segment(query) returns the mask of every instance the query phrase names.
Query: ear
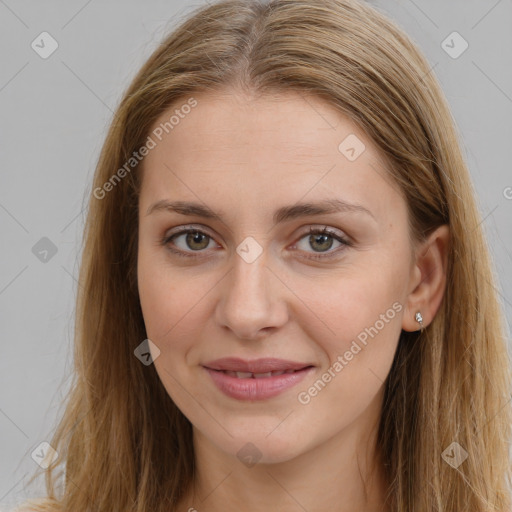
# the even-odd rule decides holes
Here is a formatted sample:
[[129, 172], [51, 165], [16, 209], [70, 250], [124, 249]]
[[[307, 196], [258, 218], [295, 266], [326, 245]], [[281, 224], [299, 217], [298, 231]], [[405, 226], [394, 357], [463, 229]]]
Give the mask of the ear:
[[450, 232], [448, 225], [442, 225], [429, 235], [426, 241], [422, 242], [415, 251], [415, 260], [411, 268], [410, 291], [406, 300], [406, 305], [402, 321], [402, 329], [410, 332], [419, 330], [420, 326], [415, 319], [415, 314], [419, 311], [423, 318], [423, 326], [425, 327], [430, 324], [438, 310], [445, 292]]

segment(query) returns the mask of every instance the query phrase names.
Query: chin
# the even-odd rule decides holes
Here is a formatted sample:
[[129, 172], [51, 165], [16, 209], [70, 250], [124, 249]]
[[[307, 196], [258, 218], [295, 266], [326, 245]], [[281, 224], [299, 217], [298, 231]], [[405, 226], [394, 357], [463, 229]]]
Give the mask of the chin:
[[[276, 428], [280, 421], [273, 421], [270, 428], [266, 425], [262, 428], [238, 424], [236, 428], [227, 426], [228, 432], [238, 433], [232, 437], [225, 435], [220, 439], [207, 436], [218, 449], [236, 458], [249, 467], [255, 461], [259, 464], [272, 464], [288, 462], [307, 451], [308, 447], [302, 445], [297, 432]], [[309, 445], [312, 435], [308, 434]]]

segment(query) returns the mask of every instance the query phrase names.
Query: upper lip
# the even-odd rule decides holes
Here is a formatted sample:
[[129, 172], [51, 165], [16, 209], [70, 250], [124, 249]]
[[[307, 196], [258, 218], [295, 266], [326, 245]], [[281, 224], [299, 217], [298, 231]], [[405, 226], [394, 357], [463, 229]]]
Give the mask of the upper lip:
[[261, 373], [265, 373], [274, 371], [299, 370], [313, 365], [309, 363], [304, 363], [281, 359], [271, 358], [262, 358], [248, 361], [238, 358], [229, 357], [211, 361], [203, 365], [207, 368], [215, 370], [240, 372]]

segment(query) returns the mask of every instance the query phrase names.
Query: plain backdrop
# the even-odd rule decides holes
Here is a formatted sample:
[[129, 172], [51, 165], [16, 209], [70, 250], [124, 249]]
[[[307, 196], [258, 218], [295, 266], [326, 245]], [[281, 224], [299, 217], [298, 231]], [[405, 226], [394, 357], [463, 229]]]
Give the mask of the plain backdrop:
[[[30, 453], [51, 436], [60, 410], [60, 405], [69, 388], [72, 351], [75, 297], [86, 194], [90, 191], [93, 172], [113, 112], [134, 74], [168, 32], [200, 3], [174, 0], [74, 0], [70, 1], [0, 0], [0, 235], [0, 326], [1, 330], [0, 389], [0, 509], [8, 509], [26, 497], [44, 492], [41, 486], [25, 490], [24, 485], [37, 467]], [[499, 278], [499, 293], [509, 322], [512, 314], [512, 179], [510, 156], [512, 141], [512, 0], [386, 0], [372, 3], [402, 26], [424, 52], [444, 90], [463, 138], [464, 149], [478, 196], [483, 222]], [[452, 56], [463, 48], [465, 40], [469, 46], [457, 59]], [[45, 59], [40, 53], [49, 52], [54, 44], [59, 47]]]

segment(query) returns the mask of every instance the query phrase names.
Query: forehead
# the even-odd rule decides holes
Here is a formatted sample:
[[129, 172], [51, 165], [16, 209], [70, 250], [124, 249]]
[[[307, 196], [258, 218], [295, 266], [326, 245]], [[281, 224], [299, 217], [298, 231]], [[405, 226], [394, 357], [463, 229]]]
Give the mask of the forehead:
[[334, 154], [338, 151], [336, 140], [344, 134], [356, 133], [360, 140], [370, 143], [363, 132], [347, 118], [334, 110], [330, 105], [316, 97], [292, 91], [256, 96], [236, 90], [227, 90], [193, 95], [196, 105], [193, 109], [184, 109], [189, 99], [184, 98], [176, 103], [154, 123], [153, 130], [164, 125], [170, 118], [170, 113], [183, 110], [189, 112], [178, 117], [173, 115], [176, 124], [162, 136], [174, 150], [179, 152], [186, 144], [186, 151], [205, 152], [230, 150], [232, 152], [239, 150], [247, 154], [251, 149], [255, 152], [271, 149], [275, 150], [299, 152], [298, 156], [314, 156]]
[[[307, 194], [307, 199], [334, 197], [338, 192], [354, 201], [374, 203], [374, 208], [383, 210], [396, 199], [398, 194], [386, 170], [385, 160], [369, 138], [356, 124], [319, 98], [291, 92], [254, 97], [238, 91], [227, 90], [222, 92], [192, 95], [196, 105], [192, 109], [182, 107], [190, 103], [190, 97], [177, 102], [154, 123], [151, 133], [163, 133], [143, 162], [144, 173], [142, 199], [149, 195], [153, 201], [170, 196], [189, 199], [214, 192], [221, 201], [250, 205], [279, 201], [297, 201]], [[168, 122], [174, 114], [173, 124]]]

